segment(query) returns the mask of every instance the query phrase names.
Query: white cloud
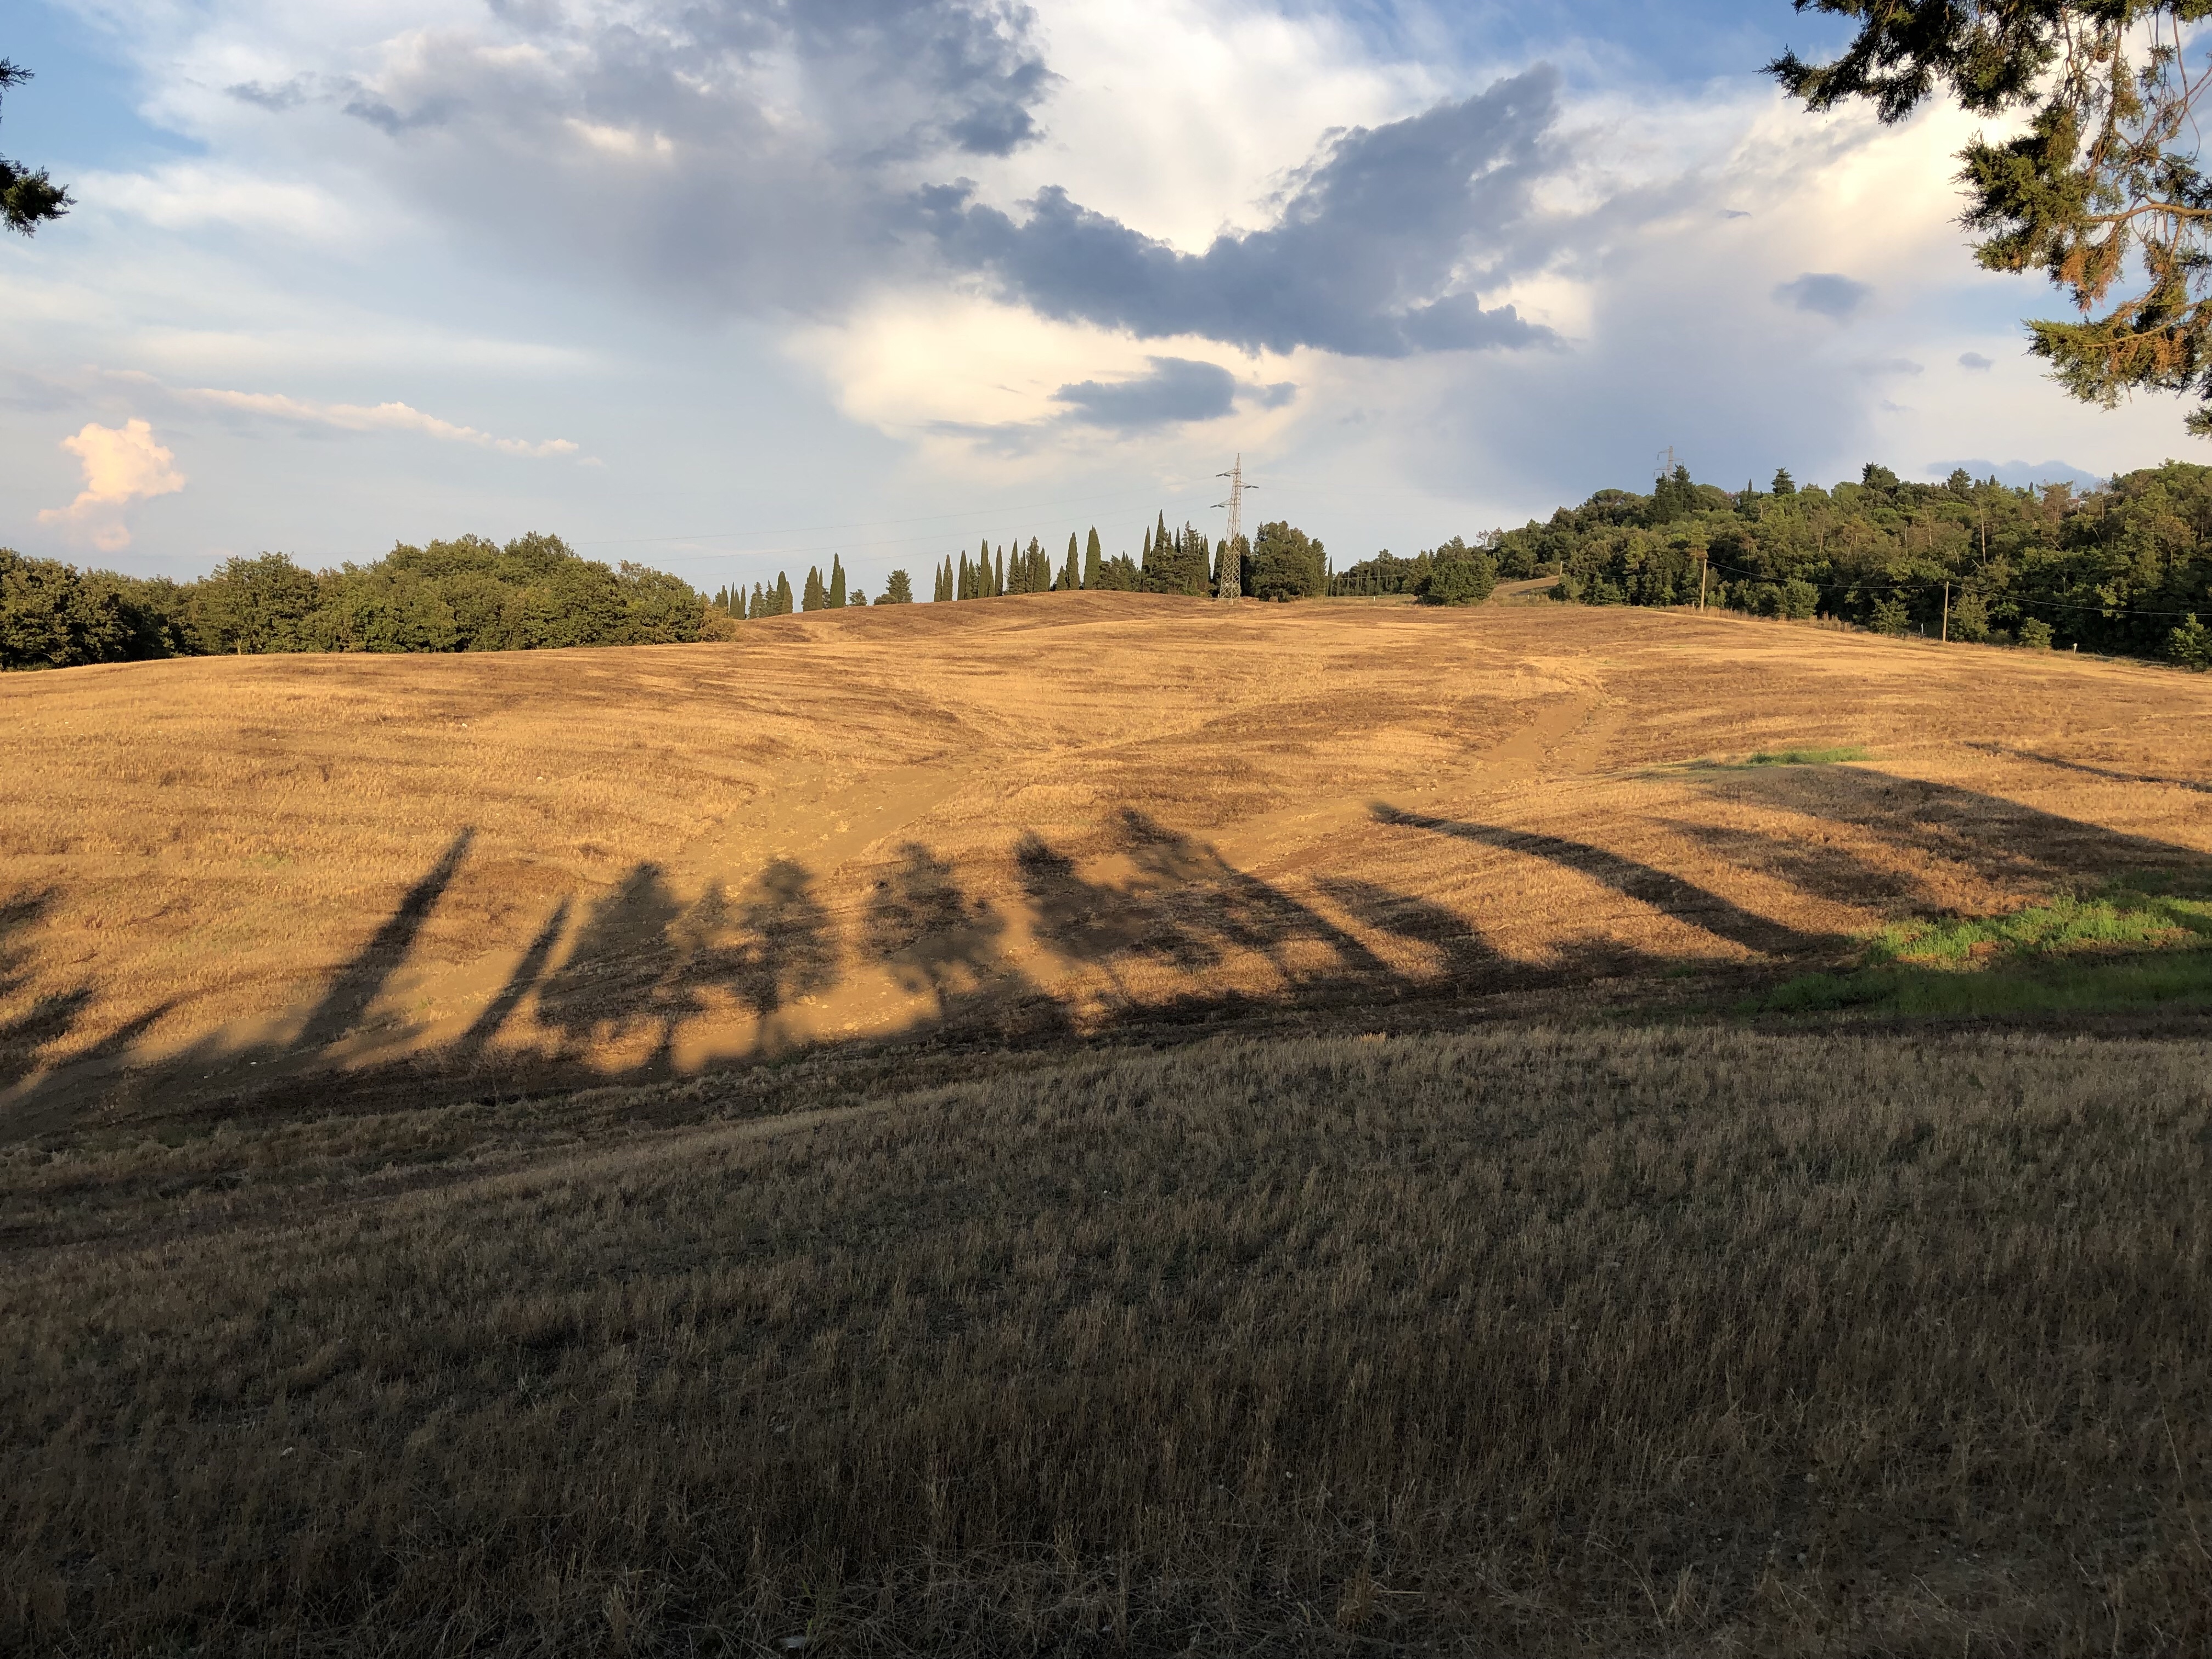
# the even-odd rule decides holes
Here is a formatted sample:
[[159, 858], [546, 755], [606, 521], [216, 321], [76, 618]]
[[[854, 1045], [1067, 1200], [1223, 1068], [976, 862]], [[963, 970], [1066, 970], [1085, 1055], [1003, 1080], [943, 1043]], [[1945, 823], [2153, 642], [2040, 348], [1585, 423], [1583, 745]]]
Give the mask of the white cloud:
[[126, 509], [138, 501], [183, 490], [187, 479], [174, 468], [173, 452], [155, 441], [149, 422], [133, 418], [118, 428], [88, 422], [76, 434], [60, 441], [60, 447], [78, 457], [85, 486], [69, 507], [44, 509], [38, 514], [40, 522], [57, 526], [101, 551], [116, 551], [130, 546], [131, 531], [124, 517]]
[[[866, 0], [793, 7], [775, 0], [353, 0], [307, 8], [275, 0], [83, 0], [137, 71], [141, 115], [191, 141], [192, 159], [66, 158], [85, 207], [52, 234], [0, 247], [0, 362], [37, 383], [0, 410], [0, 513], [25, 528], [54, 489], [52, 434], [79, 422], [149, 416], [193, 461], [191, 494], [161, 509], [164, 547], [133, 556], [185, 565], [238, 545], [356, 546], [465, 525], [612, 538], [812, 521], [825, 490], [856, 520], [1114, 489], [1205, 504], [1230, 452], [1267, 470], [1267, 502], [1345, 550], [1414, 545], [1646, 478], [1654, 453], [1674, 443], [1699, 477], [1734, 483], [1784, 464], [1808, 481], [1936, 453], [2063, 454], [2108, 471], [2172, 450], [2179, 410], [2162, 398], [2109, 414], [2070, 404], [2022, 354], [2015, 319], [2055, 298], [2037, 283], [1979, 272], [1965, 249], [1951, 157], [1974, 125], [1952, 111], [1884, 128], [1854, 111], [1814, 118], [1749, 71], [1696, 83], [1608, 49], [1571, 12], [1490, 32], [1510, 46], [1483, 59], [1470, 27], [1406, 32], [1435, 7], [1241, 0]], [[1279, 222], [1332, 130], [1388, 128], [1542, 60], [1565, 66], [1553, 151], [1510, 237], [1474, 238], [1432, 285], [1552, 330], [1558, 349], [1358, 360], [1310, 348], [1250, 353], [1186, 332], [1145, 339], [1096, 321], [1053, 320], [945, 269], [915, 234], [911, 192], [960, 177], [1009, 213], [1047, 188], [1183, 253]], [[520, 467], [506, 457], [580, 455], [574, 438], [608, 469]], [[1168, 362], [1185, 391], [1234, 379], [1232, 403], [1169, 398]], [[69, 507], [39, 515], [56, 544], [86, 530]], [[305, 442], [334, 432], [410, 434], [432, 442]], [[85, 363], [132, 363], [160, 383], [96, 374]]]
[[467, 443], [509, 454], [540, 458], [576, 453], [579, 446], [570, 441], [558, 438], [538, 441], [495, 436], [474, 428], [447, 422], [399, 402], [388, 402], [372, 406], [350, 404], [319, 404], [274, 393], [258, 393], [213, 388], [183, 388], [175, 394], [182, 399], [212, 406], [348, 431], [413, 431], [442, 441]]

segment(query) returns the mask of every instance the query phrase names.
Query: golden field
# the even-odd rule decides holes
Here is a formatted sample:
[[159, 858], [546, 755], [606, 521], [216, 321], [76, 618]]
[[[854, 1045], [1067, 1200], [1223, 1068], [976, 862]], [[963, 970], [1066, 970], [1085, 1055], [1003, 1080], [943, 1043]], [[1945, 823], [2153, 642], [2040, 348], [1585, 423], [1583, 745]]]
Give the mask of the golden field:
[[[1094, 1033], [1137, 1019], [1434, 994], [1535, 999], [1572, 1010], [1605, 988], [1831, 963], [1865, 931], [1904, 916], [1994, 913], [2122, 869], [2191, 878], [2212, 865], [2212, 681], [2148, 665], [1903, 641], [1730, 617], [1521, 604], [1458, 612], [1353, 604], [1237, 607], [1148, 596], [1080, 593], [777, 618], [727, 644], [473, 656], [210, 658], [15, 676], [0, 682], [0, 1070], [20, 1131], [122, 1106], [148, 1077], [173, 1104], [337, 1066], [409, 1064], [571, 1081], [679, 1074], [818, 1041], [952, 1030]], [[1866, 760], [1808, 768], [1719, 765], [1771, 748], [1846, 746]]]
[[[2190, 1656], [2212, 1647], [2212, 677], [1718, 617], [1504, 603], [1463, 613], [1344, 603], [1274, 607], [1085, 593], [779, 618], [722, 644], [499, 656], [200, 659], [0, 678], [0, 1650], [58, 1656], [1230, 1654]], [[1938, 937], [1949, 955], [1872, 967], [1880, 942]]]

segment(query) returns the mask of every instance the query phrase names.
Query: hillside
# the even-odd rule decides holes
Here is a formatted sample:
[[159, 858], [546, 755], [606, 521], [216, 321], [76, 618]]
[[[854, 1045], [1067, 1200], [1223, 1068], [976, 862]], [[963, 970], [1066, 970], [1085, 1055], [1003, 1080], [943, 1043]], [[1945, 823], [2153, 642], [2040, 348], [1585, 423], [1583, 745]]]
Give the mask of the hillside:
[[[1352, 604], [1237, 609], [1150, 596], [1083, 593], [778, 618], [731, 644], [484, 655], [216, 658], [93, 667], [0, 680], [0, 886], [7, 893], [0, 1052], [19, 1121], [52, 1124], [153, 1080], [171, 1106], [329, 1066], [426, 1065], [549, 1081], [667, 1074], [820, 1041], [934, 1031], [1097, 1032], [1134, 1021], [1447, 995], [1570, 1011], [1648, 988], [1801, 972], [1849, 959], [1860, 936], [1904, 917], [1996, 913], [2124, 874], [2197, 880], [2212, 859], [2212, 680], [2146, 665], [1910, 641], [1729, 617], [1504, 604], [1462, 613]], [[1754, 752], [1851, 747], [1867, 758], [1818, 767], [1736, 765]]]
[[2177, 671], [1714, 616], [1504, 603], [1459, 613], [1357, 603], [1267, 607], [1090, 592], [765, 619], [734, 644], [455, 657], [198, 658], [0, 679], [9, 1090], [0, 1128], [0, 1647], [37, 1655], [1443, 1653], [2194, 1655], [2212, 1641], [2211, 1069], [2212, 683]]

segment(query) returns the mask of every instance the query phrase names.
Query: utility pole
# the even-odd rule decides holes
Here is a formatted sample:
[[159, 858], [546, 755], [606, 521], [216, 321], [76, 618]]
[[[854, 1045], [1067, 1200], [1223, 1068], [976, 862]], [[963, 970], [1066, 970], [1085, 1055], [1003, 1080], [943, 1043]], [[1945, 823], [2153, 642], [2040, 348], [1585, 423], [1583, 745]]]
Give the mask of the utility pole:
[[1701, 612], [1705, 609], [1706, 586], [1709, 567], [1709, 550], [1700, 550], [1700, 587], [1698, 608]]
[[1220, 579], [1216, 597], [1221, 601], [1234, 602], [1241, 599], [1242, 494], [1259, 487], [1243, 479], [1239, 451], [1230, 471], [1216, 475], [1231, 480], [1228, 498], [1224, 502], [1213, 504], [1218, 507], [1225, 507], [1228, 513], [1226, 536], [1220, 556]]
[[1948, 620], [1949, 595], [1951, 584], [1947, 579], [1944, 584], [1942, 623], [1941, 642], [1948, 643]]

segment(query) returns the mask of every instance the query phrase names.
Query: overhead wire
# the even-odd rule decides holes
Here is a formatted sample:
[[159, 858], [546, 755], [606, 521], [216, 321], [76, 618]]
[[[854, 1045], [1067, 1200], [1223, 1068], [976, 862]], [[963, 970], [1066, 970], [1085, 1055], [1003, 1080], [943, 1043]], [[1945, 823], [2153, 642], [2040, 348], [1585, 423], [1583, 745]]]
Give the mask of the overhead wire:
[[[2136, 616], [2150, 617], [2185, 617], [2197, 615], [2195, 611], [2142, 610], [2125, 607], [2071, 604], [2056, 600], [2021, 599], [2008, 595], [1999, 602], [2003, 605], [2095, 612], [2104, 616]], [[1764, 582], [1776, 583], [1777, 577], [1721, 563], [1708, 558], [1705, 562], [1709, 568]], [[1910, 584], [1923, 592], [1931, 592], [1938, 583], [1925, 578]]]

